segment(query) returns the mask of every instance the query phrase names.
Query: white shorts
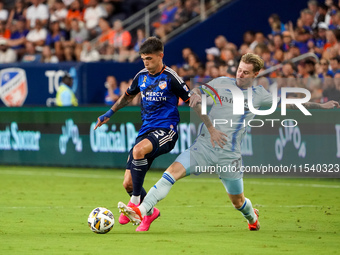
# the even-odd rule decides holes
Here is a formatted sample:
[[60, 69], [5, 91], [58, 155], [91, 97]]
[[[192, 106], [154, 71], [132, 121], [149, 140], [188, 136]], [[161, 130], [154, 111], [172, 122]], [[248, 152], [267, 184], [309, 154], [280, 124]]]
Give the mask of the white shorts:
[[[236, 195], [243, 193], [243, 177], [242, 173], [234, 174], [228, 173], [230, 174], [224, 173], [217, 173], [223, 184], [226, 190], [229, 194]], [[191, 152], [190, 148], [181, 153], [176, 159], [175, 162], [178, 162], [182, 164], [186, 170], [186, 176], [190, 175], [191, 174], [197, 175], [201, 174], [195, 171], [196, 167], [198, 164], [196, 160], [196, 155], [195, 157], [191, 156]]]
[[175, 161], [181, 163], [185, 167], [187, 175], [192, 174], [198, 175], [204, 173], [212, 174], [215, 173], [222, 179], [228, 178], [229, 179], [238, 179], [243, 177], [243, 174], [240, 170], [242, 163], [242, 158], [228, 158], [228, 152], [222, 149], [209, 147], [198, 141], [196, 141], [191, 147], [182, 153], [177, 157]]

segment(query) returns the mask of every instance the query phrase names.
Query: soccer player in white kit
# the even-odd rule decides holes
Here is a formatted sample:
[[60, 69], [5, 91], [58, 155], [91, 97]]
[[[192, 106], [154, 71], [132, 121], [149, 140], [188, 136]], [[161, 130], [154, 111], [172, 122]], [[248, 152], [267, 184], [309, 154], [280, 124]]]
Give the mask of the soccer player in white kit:
[[[162, 177], [150, 190], [142, 203], [137, 207], [127, 207], [121, 202], [117, 203], [120, 209], [134, 224], [138, 225], [146, 214], [161, 200], [166, 197], [171, 188], [176, 181], [195, 172], [197, 166], [201, 167], [216, 166], [216, 165], [229, 167], [233, 171], [222, 171], [217, 173], [223, 184], [233, 205], [244, 217], [247, 221], [249, 230], [259, 230], [260, 226], [258, 218], [259, 214], [258, 210], [253, 208], [250, 200], [244, 196], [243, 189], [243, 173], [240, 171], [242, 163], [241, 150], [241, 142], [243, 137], [246, 132], [246, 127], [245, 123], [254, 118], [255, 114], [248, 110], [248, 97], [247, 88], [252, 87], [252, 103], [255, 109], [259, 109], [262, 106], [272, 106], [274, 97], [261, 86], [252, 86], [254, 79], [258, 74], [263, 65], [263, 60], [258, 56], [252, 53], [248, 53], [242, 56], [237, 72], [236, 80], [225, 77], [220, 77], [211, 81], [203, 88], [212, 92], [211, 88], [217, 92], [222, 101], [222, 105], [218, 104], [213, 105], [209, 113], [210, 120], [215, 120], [219, 119], [228, 120], [228, 123], [218, 124], [214, 127], [211, 123], [207, 125], [203, 124], [200, 132], [197, 138], [191, 147], [177, 157], [174, 163], [164, 172]], [[223, 85], [228, 85], [229, 88], [233, 86], [238, 87], [242, 91], [244, 98], [244, 115], [233, 115], [233, 101], [238, 100], [228, 88], [223, 88]], [[210, 138], [210, 134], [214, 128], [219, 130], [226, 134], [227, 140], [219, 143], [220, 148], [216, 146]], [[329, 109], [340, 106], [336, 101], [330, 101], [324, 104], [309, 103], [302, 104], [307, 108]], [[190, 106], [196, 105], [199, 101], [191, 101]], [[201, 94], [200, 89], [192, 89], [196, 93]], [[292, 109], [296, 109], [294, 104], [290, 107], [286, 106]]]

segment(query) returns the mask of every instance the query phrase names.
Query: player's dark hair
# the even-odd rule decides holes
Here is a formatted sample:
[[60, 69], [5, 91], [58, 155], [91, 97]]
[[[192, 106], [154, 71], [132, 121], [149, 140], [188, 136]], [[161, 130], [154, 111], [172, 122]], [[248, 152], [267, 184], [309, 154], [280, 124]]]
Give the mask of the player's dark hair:
[[142, 54], [150, 54], [159, 52], [163, 52], [164, 50], [164, 46], [161, 40], [155, 37], [150, 37], [144, 42], [143, 42], [140, 48], [139, 52], [140, 56]]

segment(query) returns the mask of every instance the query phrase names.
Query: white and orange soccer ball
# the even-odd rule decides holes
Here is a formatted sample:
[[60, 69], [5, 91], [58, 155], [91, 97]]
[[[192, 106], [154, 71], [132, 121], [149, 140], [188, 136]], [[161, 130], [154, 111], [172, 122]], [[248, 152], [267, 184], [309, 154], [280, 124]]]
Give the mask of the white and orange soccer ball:
[[101, 207], [97, 207], [91, 212], [88, 218], [88, 225], [93, 232], [99, 234], [103, 234], [107, 233], [113, 228], [114, 224], [114, 217], [112, 212], [106, 208]]

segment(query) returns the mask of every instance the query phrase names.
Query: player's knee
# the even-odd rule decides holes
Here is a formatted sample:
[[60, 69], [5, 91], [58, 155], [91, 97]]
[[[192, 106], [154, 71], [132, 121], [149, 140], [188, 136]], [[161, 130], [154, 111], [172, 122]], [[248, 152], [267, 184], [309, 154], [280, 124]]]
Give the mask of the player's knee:
[[178, 180], [186, 176], [186, 170], [182, 164], [178, 162], [174, 162], [174, 163], [170, 165], [171, 166], [167, 168], [166, 172], [168, 172], [177, 180]]
[[137, 144], [137, 145], [134, 146], [133, 151], [133, 158], [136, 159], [143, 159], [145, 157], [145, 153], [143, 149], [143, 146]]

